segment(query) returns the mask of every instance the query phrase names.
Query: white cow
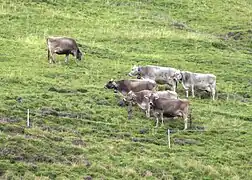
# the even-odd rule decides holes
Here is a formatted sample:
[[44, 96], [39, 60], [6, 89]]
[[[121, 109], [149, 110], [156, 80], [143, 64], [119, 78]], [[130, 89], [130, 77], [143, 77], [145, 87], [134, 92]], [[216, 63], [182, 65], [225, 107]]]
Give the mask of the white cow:
[[176, 80], [181, 82], [183, 87], [186, 91], [186, 96], [188, 99], [189, 89], [190, 88], [191, 88], [192, 96], [195, 97], [194, 93], [194, 89], [204, 90], [210, 92], [212, 95], [212, 99], [215, 100], [216, 84], [216, 76], [212, 74], [193, 73], [188, 71], [181, 71], [178, 73], [176, 73], [175, 78]]
[[155, 81], [159, 84], [167, 84], [172, 87], [173, 92], [174, 91], [176, 90], [177, 83], [173, 78], [175, 74], [180, 72], [179, 70], [174, 68], [168, 67], [164, 67], [149, 65], [145, 66], [133, 66], [132, 70], [131, 71], [128, 75], [131, 76], [137, 76], [142, 78], [143, 79], [151, 79]]

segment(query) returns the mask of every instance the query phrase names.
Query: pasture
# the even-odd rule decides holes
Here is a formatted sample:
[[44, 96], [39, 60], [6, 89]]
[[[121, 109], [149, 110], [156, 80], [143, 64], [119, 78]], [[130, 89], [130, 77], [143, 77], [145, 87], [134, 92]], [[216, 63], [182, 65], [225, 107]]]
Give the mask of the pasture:
[[[74, 179], [244, 179], [251, 179], [252, 175], [252, 57], [252, 20], [252, 4], [250, 0], [231, 1], [226, 2], [219, 0], [177, 1], [169, 0], [141, 1], [129, 0], [125, 1], [109, 0], [105, 1], [57, 0], [29, 0], [17, 1], [0, 0], [0, 86], [0, 179]], [[167, 66], [194, 72], [211, 73], [217, 75], [217, 100], [213, 101], [205, 94], [196, 94], [196, 98], [189, 97], [192, 109], [193, 128], [201, 131], [172, 132], [171, 137], [171, 149], [167, 145], [167, 129], [177, 130], [183, 128], [183, 120], [166, 120], [164, 126], [155, 128], [155, 120], [147, 119], [144, 114], [135, 107], [132, 120], [127, 120], [127, 108], [118, 106], [118, 95], [111, 90], [104, 89], [104, 85], [112, 78], [116, 80], [130, 78], [127, 74], [134, 65], [150, 65]], [[57, 64], [49, 64], [47, 58], [46, 37], [55, 35], [75, 38], [82, 51], [86, 53], [85, 58], [77, 64], [71, 55], [68, 63], [64, 64], [64, 56], [56, 56]], [[26, 109], [30, 110], [31, 129], [26, 127]], [[185, 93], [180, 84], [178, 93], [181, 98], [185, 98]]]

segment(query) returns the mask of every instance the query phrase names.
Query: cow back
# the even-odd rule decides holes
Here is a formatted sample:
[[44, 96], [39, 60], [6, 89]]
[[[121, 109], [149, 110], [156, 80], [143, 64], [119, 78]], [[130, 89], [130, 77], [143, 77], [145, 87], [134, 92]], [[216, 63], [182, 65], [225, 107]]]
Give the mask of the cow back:
[[71, 38], [63, 37], [51, 37], [47, 38], [47, 43], [49, 47], [50, 48], [55, 49], [59, 49], [63, 51], [68, 51], [77, 50], [79, 49], [75, 40]]
[[175, 114], [179, 111], [185, 111], [186, 113], [188, 112], [189, 102], [188, 100], [175, 99], [159, 98], [153, 101], [154, 104], [153, 107], [156, 110], [161, 110], [168, 114], [172, 114], [177, 115]]

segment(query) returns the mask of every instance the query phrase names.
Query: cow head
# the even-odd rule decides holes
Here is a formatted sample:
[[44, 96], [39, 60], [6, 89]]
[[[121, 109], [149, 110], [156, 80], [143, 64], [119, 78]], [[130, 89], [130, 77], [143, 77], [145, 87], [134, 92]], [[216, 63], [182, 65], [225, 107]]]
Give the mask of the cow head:
[[152, 93], [148, 96], [149, 100], [150, 106], [153, 106], [154, 105], [154, 101], [158, 99], [159, 97], [157, 93]]
[[78, 49], [76, 55], [76, 59], [80, 61], [82, 60], [82, 56], [83, 56], [85, 55], [82, 55], [86, 53], [81, 54], [83, 53]]
[[140, 80], [140, 67], [135, 65], [134, 65], [131, 70], [131, 72], [127, 75], [132, 76], [136, 76], [137, 75]]
[[135, 93], [132, 91], [130, 91], [124, 98], [123, 100], [127, 102], [135, 102], [136, 101], [136, 97], [137, 97]]
[[181, 82], [182, 80], [182, 72], [180, 71], [176, 71], [174, 74], [173, 79], [177, 82]]
[[111, 89], [115, 89], [116, 90], [117, 89], [117, 85], [115, 81], [112, 79], [106, 84], [105, 84], [104, 88]]

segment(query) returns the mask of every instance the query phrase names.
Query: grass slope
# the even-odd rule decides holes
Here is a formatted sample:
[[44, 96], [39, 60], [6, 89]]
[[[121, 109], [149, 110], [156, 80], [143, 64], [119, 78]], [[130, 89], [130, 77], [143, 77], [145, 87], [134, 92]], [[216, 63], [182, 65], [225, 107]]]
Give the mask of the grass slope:
[[[63, 0], [59, 1], [49, 0], [32, 0], [14, 1], [0, 0], [0, 46], [0, 100], [0, 179], [73, 179], [151, 179], [251, 179], [252, 175], [252, 141], [251, 136], [252, 122], [252, 93], [251, 26], [252, 4], [250, 0], [231, 1], [225, 2], [220, 0], [178, 1], [169, 0], [141, 1], [97, 1]], [[207, 131], [201, 132], [178, 132], [172, 134], [172, 149], [167, 148], [167, 128], [183, 129], [183, 121], [167, 121], [163, 127], [154, 128], [155, 122], [145, 118], [142, 112], [134, 110], [134, 118], [129, 122], [126, 109], [118, 106], [116, 96], [113, 92], [102, 88], [109, 79], [129, 78], [126, 75], [134, 64], [144, 65], [149, 64], [174, 67], [195, 72], [212, 73], [217, 76], [218, 100], [213, 102], [208, 98], [190, 98], [193, 110], [192, 114], [194, 125], [206, 127]], [[58, 64], [48, 64], [45, 38], [50, 35], [69, 36], [77, 39], [86, 55], [84, 60], [76, 64], [72, 57], [68, 65], [64, 64], [64, 56], [57, 56]], [[32, 128], [26, 128], [26, 111], [29, 107], [31, 114]], [[181, 30], [175, 27], [176, 22], [185, 23]], [[195, 143], [181, 145], [181, 139]], [[179, 94], [183, 99], [184, 93], [180, 86]], [[18, 97], [22, 98], [22, 103], [17, 102]]]

